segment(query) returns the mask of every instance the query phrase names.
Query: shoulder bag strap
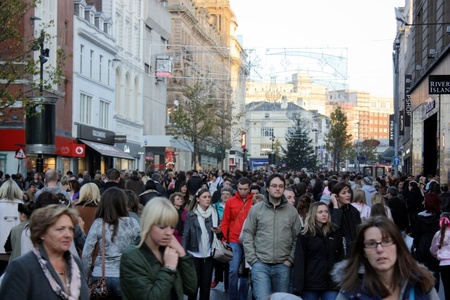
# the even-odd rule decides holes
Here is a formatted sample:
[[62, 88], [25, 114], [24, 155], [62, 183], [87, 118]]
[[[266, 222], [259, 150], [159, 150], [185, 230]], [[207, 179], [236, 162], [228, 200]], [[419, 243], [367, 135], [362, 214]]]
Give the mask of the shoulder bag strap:
[[234, 220], [232, 224], [232, 226], [235, 224], [238, 219], [238, 218], [244, 209], [247, 204], [247, 202], [251, 201], [250, 200], [246, 200], [246, 201], [243, 205], [237, 216]]
[[103, 219], [102, 224], [102, 278], [105, 278], [105, 250], [106, 252], [105, 245], [105, 222]]

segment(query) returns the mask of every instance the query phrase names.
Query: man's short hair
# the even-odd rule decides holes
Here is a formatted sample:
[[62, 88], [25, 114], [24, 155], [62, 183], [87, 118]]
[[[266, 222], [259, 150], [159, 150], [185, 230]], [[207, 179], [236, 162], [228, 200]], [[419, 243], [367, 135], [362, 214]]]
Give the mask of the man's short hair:
[[284, 184], [285, 182], [285, 180], [282, 175], [278, 173], [273, 173], [275, 174], [270, 175], [267, 180], [267, 186], [269, 186], [272, 180], [276, 178], [280, 179]]
[[54, 182], [58, 181], [58, 173], [53, 169], [48, 169], [45, 173], [45, 178], [46, 182]]
[[108, 170], [106, 174], [108, 180], [111, 181], [117, 181], [120, 177], [120, 173], [117, 169], [113, 168], [112, 168]]
[[387, 194], [388, 192], [391, 196], [395, 197], [398, 196], [398, 189], [395, 187], [389, 187], [387, 191]]
[[238, 180], [238, 184], [241, 185], [246, 185], [251, 186], [251, 180], [246, 177], [242, 177]]
[[259, 185], [256, 185], [254, 184], [250, 186], [250, 190], [258, 190], [258, 192], [261, 192], [261, 189]]

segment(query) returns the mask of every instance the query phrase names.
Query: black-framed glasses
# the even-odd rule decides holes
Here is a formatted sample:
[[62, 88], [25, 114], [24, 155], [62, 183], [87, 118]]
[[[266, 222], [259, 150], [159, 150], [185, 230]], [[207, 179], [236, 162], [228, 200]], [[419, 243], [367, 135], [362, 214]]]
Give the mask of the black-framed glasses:
[[388, 247], [394, 245], [395, 243], [392, 239], [388, 238], [390, 239], [385, 239], [380, 242], [372, 241], [370, 241], [364, 242], [364, 247], [368, 249], [376, 249], [380, 244], [383, 248]]

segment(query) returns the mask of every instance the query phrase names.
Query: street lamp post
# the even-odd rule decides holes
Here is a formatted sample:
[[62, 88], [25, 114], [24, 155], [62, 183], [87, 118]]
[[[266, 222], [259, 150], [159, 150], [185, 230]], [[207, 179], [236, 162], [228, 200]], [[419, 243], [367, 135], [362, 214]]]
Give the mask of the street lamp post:
[[[398, 158], [399, 128], [399, 60], [400, 40], [396, 37], [394, 44], [393, 60], [394, 64], [394, 159]], [[398, 164], [394, 163], [394, 175], [396, 179], [398, 176]]]
[[360, 123], [359, 121], [355, 124], [357, 124], [357, 148], [356, 159], [355, 166], [359, 174], [360, 170], [360, 160], [359, 162], [360, 156]]
[[271, 144], [271, 153], [269, 155], [269, 164], [273, 166], [273, 168], [276, 164], [276, 158], [275, 154], [274, 147], [275, 136], [272, 134], [271, 138], [270, 136]]

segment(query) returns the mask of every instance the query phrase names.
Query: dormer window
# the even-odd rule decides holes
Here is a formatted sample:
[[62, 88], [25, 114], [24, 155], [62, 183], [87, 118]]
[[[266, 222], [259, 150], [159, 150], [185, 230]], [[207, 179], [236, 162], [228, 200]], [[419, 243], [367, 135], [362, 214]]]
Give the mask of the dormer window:
[[85, 8], [87, 4], [86, 4], [85, 0], [75, 0], [74, 3], [74, 11], [75, 15], [79, 16], [80, 17], [84, 17], [85, 13]]
[[95, 15], [95, 25], [99, 30], [103, 31], [104, 29], [104, 16], [103, 12], [97, 12]]
[[85, 19], [86, 21], [93, 25], [95, 25], [95, 17], [96, 11], [95, 6], [91, 5], [89, 5], [85, 7], [85, 15], [84, 13]]

